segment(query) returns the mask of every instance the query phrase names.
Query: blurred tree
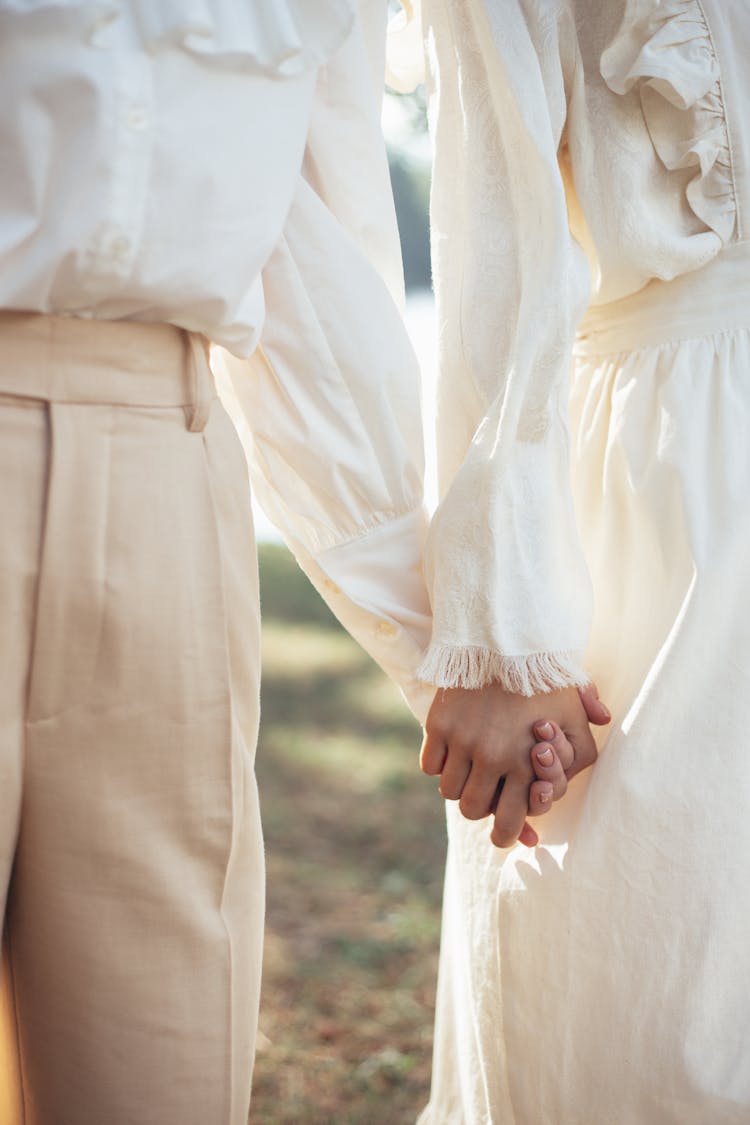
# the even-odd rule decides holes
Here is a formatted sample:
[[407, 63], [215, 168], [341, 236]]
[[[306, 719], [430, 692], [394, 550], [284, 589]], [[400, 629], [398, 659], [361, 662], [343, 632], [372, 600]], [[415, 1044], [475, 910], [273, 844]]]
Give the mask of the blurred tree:
[[389, 161], [404, 267], [406, 289], [430, 289], [431, 281], [428, 210], [429, 206], [429, 177], [404, 158], [400, 152], [389, 150]]
[[429, 289], [431, 285], [429, 230], [430, 152], [427, 128], [426, 98], [423, 86], [419, 87], [412, 94], [401, 95], [389, 90], [385, 96], [383, 123], [388, 145], [389, 163], [404, 264], [406, 289]]

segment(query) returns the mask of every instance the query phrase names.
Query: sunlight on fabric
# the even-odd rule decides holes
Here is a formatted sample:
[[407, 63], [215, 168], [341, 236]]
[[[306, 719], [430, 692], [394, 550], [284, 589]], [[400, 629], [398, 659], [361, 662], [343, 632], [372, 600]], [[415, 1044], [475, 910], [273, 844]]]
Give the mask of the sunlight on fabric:
[[569, 846], [567, 842], [556, 844], [542, 844], [531, 850], [519, 845], [505, 860], [504, 886], [508, 892], [522, 892], [527, 890], [530, 884], [540, 878], [549, 879], [553, 871], [562, 872], [565, 866], [565, 859]]
[[[434, 301], [432, 294], [426, 291], [414, 291], [407, 297], [405, 315], [406, 327], [419, 360], [422, 374], [422, 391], [426, 454], [425, 492], [428, 507], [431, 511], [436, 502], [437, 487], [435, 469], [434, 438], [436, 357], [436, 339]], [[280, 541], [280, 536], [273, 525], [255, 503], [254, 506], [256, 534], [259, 541]], [[233, 421], [238, 424], [236, 416]]]

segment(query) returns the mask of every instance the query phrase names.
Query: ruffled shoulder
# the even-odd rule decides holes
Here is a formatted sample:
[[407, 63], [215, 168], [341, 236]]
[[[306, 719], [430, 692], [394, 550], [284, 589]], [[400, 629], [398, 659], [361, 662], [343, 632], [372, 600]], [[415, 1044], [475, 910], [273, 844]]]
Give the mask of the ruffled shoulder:
[[737, 216], [729, 138], [727, 129], [720, 70], [709, 26], [700, 0], [627, 0], [621, 27], [601, 57], [601, 74], [611, 91], [623, 95], [637, 88], [645, 120], [658, 157], [668, 170], [696, 168], [696, 174], [687, 185], [686, 196], [693, 213], [726, 243], [732, 236]]
[[237, 67], [283, 77], [290, 77], [324, 64], [346, 39], [352, 28], [355, 16], [355, 0], [158, 0], [131, 0], [143, 41], [152, 49], [167, 44], [172, 44], [220, 65]]
[[356, 0], [0, 0], [0, 28], [16, 20], [33, 21], [48, 28], [65, 26], [80, 31], [93, 40], [129, 8], [144, 46], [151, 52], [170, 45], [195, 54], [216, 66], [258, 72], [280, 77], [290, 77], [322, 65], [330, 58], [346, 39], [354, 24]]

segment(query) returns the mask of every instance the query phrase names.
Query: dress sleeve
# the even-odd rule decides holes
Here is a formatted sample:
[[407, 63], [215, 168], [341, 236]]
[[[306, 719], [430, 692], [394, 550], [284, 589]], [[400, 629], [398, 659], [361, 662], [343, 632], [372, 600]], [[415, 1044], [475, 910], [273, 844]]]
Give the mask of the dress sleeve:
[[591, 616], [590, 583], [576, 529], [570, 482], [568, 408], [572, 347], [576, 325], [587, 304], [589, 278], [585, 256], [569, 233], [565, 190], [558, 161], [565, 134], [567, 101], [578, 60], [575, 26], [563, 0], [424, 0], [422, 7], [435, 152], [432, 206], [432, 235], [439, 332], [438, 447], [440, 503], [430, 531], [424, 566], [434, 615], [434, 635], [419, 674], [433, 685], [475, 687], [494, 681], [524, 695], [587, 682], [582, 663]]
[[427, 522], [423, 501], [423, 451], [419, 369], [402, 320], [403, 285], [397, 229], [379, 116], [384, 68], [385, 4], [367, 0], [349, 41], [319, 73], [304, 163], [283, 235], [262, 275], [266, 312], [260, 345], [248, 361], [224, 355], [220, 364], [244, 415], [241, 429], [255, 495], [310, 579], [348, 630], [398, 683], [416, 714], [423, 719], [432, 693], [415, 676], [430, 634], [429, 604], [421, 566]]

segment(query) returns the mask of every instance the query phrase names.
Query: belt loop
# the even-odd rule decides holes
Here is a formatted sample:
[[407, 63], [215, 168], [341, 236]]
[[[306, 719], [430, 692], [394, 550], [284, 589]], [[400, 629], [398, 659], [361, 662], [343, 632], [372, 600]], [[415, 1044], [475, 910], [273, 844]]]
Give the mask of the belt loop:
[[190, 403], [187, 409], [188, 431], [193, 432], [202, 432], [208, 422], [213, 396], [210, 392], [212, 379], [208, 357], [208, 340], [202, 334], [187, 332], [190, 348]]

